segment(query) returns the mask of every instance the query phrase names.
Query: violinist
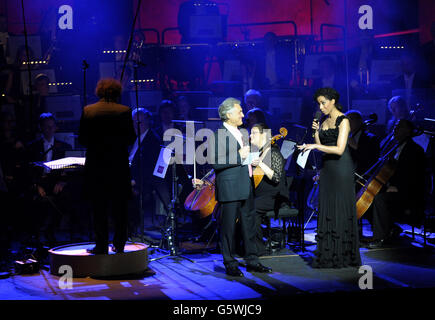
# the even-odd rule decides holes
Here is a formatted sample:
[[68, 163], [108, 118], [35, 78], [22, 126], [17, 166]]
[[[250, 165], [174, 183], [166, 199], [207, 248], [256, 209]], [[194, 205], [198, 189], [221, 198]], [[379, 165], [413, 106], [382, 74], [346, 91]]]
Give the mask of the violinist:
[[[257, 233], [256, 240], [257, 246], [260, 254], [265, 252], [265, 246], [263, 242], [263, 238], [261, 224], [266, 212], [271, 211], [284, 205], [288, 206], [289, 198], [288, 189], [286, 186], [286, 178], [284, 169], [285, 161], [279, 149], [276, 144], [271, 145], [270, 140], [270, 129], [265, 123], [258, 123], [253, 126], [251, 130], [250, 137], [252, 147], [257, 148], [260, 153], [260, 157], [252, 162], [252, 167], [259, 168], [264, 176], [254, 191], [255, 199]], [[255, 175], [258, 170], [254, 170]]]
[[394, 128], [393, 134], [396, 145], [392, 150], [391, 155], [391, 160], [395, 165], [395, 169], [393, 174], [386, 185], [383, 190], [374, 197], [372, 208], [372, 222], [373, 238], [367, 247], [372, 248], [377, 248], [382, 246], [396, 235], [400, 233], [401, 229], [394, 224], [394, 220], [404, 219], [408, 222], [418, 222], [421, 218], [424, 210], [425, 157], [423, 148], [414, 142], [412, 138], [414, 135], [415, 129], [413, 124], [410, 120], [401, 119]]
[[380, 143], [378, 138], [373, 134], [366, 131], [367, 123], [363, 121], [361, 112], [357, 110], [349, 110], [346, 114], [350, 124], [350, 134], [348, 140], [348, 146], [349, 146], [351, 155], [355, 165], [355, 172], [362, 175], [376, 163], [379, 157], [380, 149]]

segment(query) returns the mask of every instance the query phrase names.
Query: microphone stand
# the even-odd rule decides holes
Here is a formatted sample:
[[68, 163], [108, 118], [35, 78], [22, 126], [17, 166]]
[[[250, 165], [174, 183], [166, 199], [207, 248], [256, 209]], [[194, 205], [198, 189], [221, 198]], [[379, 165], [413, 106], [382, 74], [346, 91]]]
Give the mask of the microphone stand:
[[[137, 140], [138, 144], [138, 148], [136, 152], [138, 152], [138, 163], [137, 163], [139, 170], [139, 213], [140, 219], [141, 237], [141, 241], [144, 242], [144, 228], [143, 205], [143, 197], [142, 174], [142, 163], [141, 144], [141, 140], [140, 138], [142, 133], [140, 127], [139, 113], [136, 112], [136, 119], [138, 131], [138, 135]], [[142, 0], [138, 0], [138, 4], [136, 10], [135, 16], [132, 25], [128, 46], [126, 54], [124, 59], [123, 66], [120, 78], [121, 84], [123, 79], [125, 68], [130, 54], [135, 26], [140, 9]], [[132, 60], [133, 62], [134, 73], [135, 89], [136, 107], [136, 111], [138, 110], [139, 106], [137, 80], [137, 69], [139, 64], [144, 65], [138, 61]]]
[[130, 36], [127, 51], [125, 57], [121, 74], [120, 81], [122, 82], [127, 61], [130, 54], [132, 42], [134, 31], [135, 26], [136, 22], [140, 9], [142, 0], [138, 0], [138, 4], [133, 22]]
[[86, 106], [87, 104], [87, 94], [86, 77], [86, 71], [89, 67], [89, 65], [84, 59], [82, 63], [83, 75], [83, 106]]
[[[28, 83], [29, 95], [29, 99], [30, 109], [29, 107], [30, 125], [27, 127], [32, 131], [33, 127], [33, 95], [32, 80], [31, 76], [30, 59], [29, 51], [28, 38], [27, 30], [26, 25], [25, 11], [24, 0], [21, 0], [22, 11], [23, 25], [23, 26], [25, 45], [27, 63]], [[30, 132], [31, 135], [33, 133], [31, 132]]]
[[136, 152], [138, 153], [137, 162], [139, 179], [138, 177], [139, 189], [139, 217], [141, 233], [140, 234], [141, 242], [144, 242], [144, 220], [143, 197], [143, 193], [142, 162], [142, 152], [141, 145], [142, 147], [141, 138], [142, 133], [141, 128], [141, 122], [139, 118], [139, 114], [138, 109], [139, 109], [138, 88], [138, 79], [137, 75], [138, 63], [135, 61], [133, 65], [134, 71], [135, 94], [136, 108], [136, 126], [138, 129], [138, 135], [137, 139], [138, 147]]

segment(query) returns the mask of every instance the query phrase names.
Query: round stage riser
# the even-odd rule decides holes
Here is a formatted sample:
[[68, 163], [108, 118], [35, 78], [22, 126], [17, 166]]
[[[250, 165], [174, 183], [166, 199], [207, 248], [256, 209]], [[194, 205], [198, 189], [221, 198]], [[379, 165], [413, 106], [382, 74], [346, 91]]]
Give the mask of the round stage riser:
[[[60, 270], [61, 266], [70, 266], [72, 270], [72, 277], [105, 277], [126, 275], [143, 273], [148, 268], [148, 256], [147, 245], [138, 243], [130, 244], [126, 244], [126, 249], [124, 253], [113, 253], [96, 255], [83, 253], [86, 249], [90, 249], [95, 245], [91, 243], [75, 244], [54, 248], [49, 250], [50, 262], [50, 272], [55, 275], [62, 276], [64, 271]], [[135, 250], [127, 250], [132, 248]]]

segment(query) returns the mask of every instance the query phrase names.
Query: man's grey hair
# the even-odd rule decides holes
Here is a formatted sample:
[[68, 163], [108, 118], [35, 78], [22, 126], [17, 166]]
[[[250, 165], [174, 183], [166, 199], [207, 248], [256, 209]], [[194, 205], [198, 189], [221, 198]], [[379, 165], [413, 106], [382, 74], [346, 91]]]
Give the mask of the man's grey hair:
[[150, 111], [149, 111], [145, 108], [140, 107], [138, 108], [134, 108], [132, 112], [132, 117], [135, 118], [136, 114], [139, 113], [140, 113], [150, 118], [152, 117], [152, 115]]
[[230, 97], [226, 99], [220, 104], [220, 105], [218, 110], [220, 118], [224, 122], [228, 120], [227, 115], [228, 112], [232, 112], [231, 111], [237, 103], [238, 104], [240, 105], [241, 101], [235, 98]]
[[253, 89], [250, 89], [245, 93], [244, 98], [245, 104], [246, 102], [246, 98], [249, 96], [254, 95], [260, 97], [258, 98], [262, 98], [262, 97], [261, 93], [257, 90]]

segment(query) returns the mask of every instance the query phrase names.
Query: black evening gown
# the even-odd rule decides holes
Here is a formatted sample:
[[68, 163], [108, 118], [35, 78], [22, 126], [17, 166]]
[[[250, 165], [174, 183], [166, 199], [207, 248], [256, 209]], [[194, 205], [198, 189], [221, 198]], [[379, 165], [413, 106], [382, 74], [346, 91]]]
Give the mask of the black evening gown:
[[[361, 265], [361, 261], [359, 249], [359, 239], [358, 226], [356, 214], [356, 201], [354, 183], [354, 168], [350, 152], [347, 146], [345, 150], [341, 156], [330, 154], [323, 154], [323, 165], [320, 172], [319, 189], [319, 208], [317, 232], [316, 238], [317, 242], [317, 247], [312, 265], [315, 268], [340, 268]], [[339, 132], [338, 126], [345, 117], [343, 114], [336, 119], [336, 127], [325, 130], [320, 129], [319, 134], [320, 141], [323, 145], [336, 146]]]

